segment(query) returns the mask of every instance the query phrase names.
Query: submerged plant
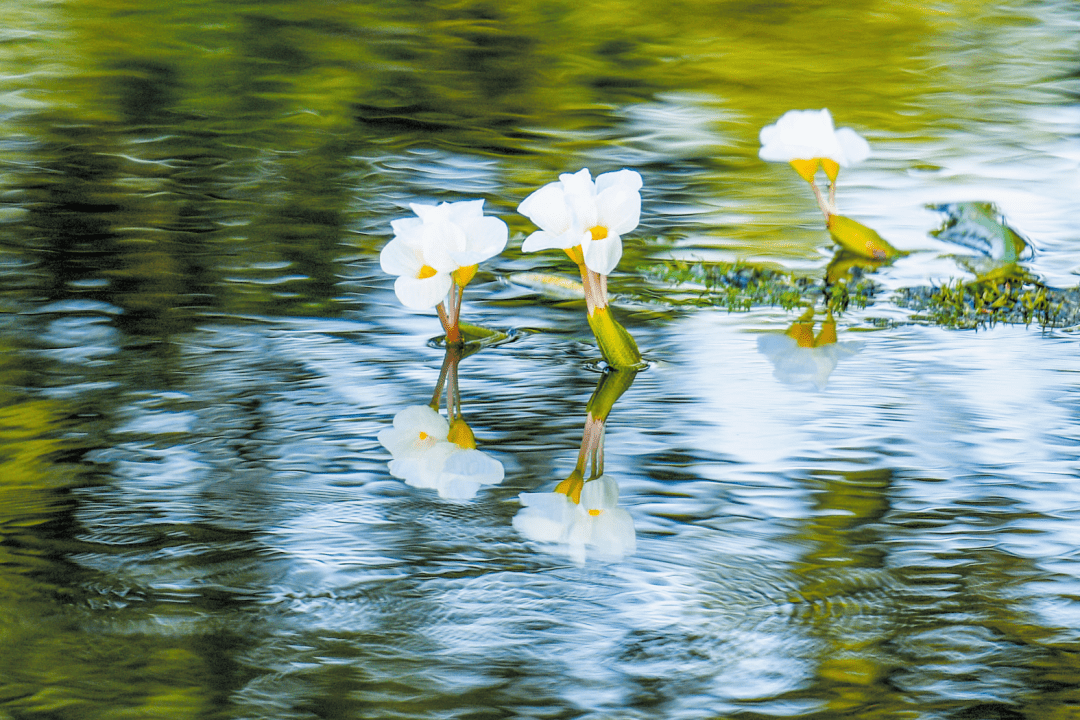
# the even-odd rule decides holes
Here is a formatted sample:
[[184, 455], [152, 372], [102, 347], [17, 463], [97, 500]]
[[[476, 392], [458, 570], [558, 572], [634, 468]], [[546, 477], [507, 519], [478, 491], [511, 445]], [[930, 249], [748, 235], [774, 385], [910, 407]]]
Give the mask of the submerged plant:
[[381, 250], [380, 265], [386, 273], [398, 276], [394, 286], [396, 295], [406, 307], [419, 310], [436, 308], [449, 345], [463, 342], [460, 327], [460, 308], [464, 288], [474, 278], [479, 263], [497, 255], [504, 249], [508, 238], [508, 229], [504, 221], [483, 215], [483, 199], [441, 204], [437, 206], [414, 204], [409, 205], [418, 217], [395, 220], [390, 224], [396, 236]]
[[896, 305], [917, 311], [915, 319], [953, 328], [975, 328], [992, 326], [998, 323], [1028, 324], [1035, 322], [1044, 327], [1069, 326], [1080, 324], [1080, 289], [1060, 290], [1045, 286], [1026, 273], [1006, 275], [1007, 268], [972, 281], [955, 280], [938, 286], [902, 288], [895, 295]]
[[547, 184], [531, 194], [519, 206], [517, 210], [541, 228], [528, 236], [521, 247], [524, 252], [561, 248], [578, 266], [584, 288], [588, 321], [605, 359], [612, 367], [633, 367], [640, 364], [641, 356], [633, 338], [611, 315], [607, 299], [607, 276], [614, 270], [622, 256], [622, 236], [637, 227], [640, 217], [642, 179], [636, 171], [624, 170], [598, 175], [594, 182], [587, 168], [572, 174], [562, 174], [558, 181]]

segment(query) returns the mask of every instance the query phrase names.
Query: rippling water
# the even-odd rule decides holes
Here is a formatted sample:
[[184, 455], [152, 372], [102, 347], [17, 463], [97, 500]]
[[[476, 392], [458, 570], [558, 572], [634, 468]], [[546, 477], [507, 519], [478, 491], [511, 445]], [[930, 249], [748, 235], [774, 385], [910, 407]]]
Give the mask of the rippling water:
[[[220, 3], [155, 8], [98, 0], [80, 6], [13, 3], [0, 49], [0, 718], [767, 717], [1068, 718], [1080, 700], [1080, 496], [1080, 368], [1074, 328], [1002, 325], [966, 332], [924, 323], [888, 300], [890, 291], [963, 277], [929, 204], [993, 201], [1036, 251], [1026, 266], [1050, 287], [1076, 286], [1080, 143], [1076, 43], [1080, 14], [1073, 2], [792, 4], [696, 3], [325, 5]], [[512, 272], [573, 270], [555, 254], [521, 255], [521, 236], [533, 228], [513, 210], [534, 187], [585, 165], [597, 172], [631, 166], [644, 176], [642, 220], [611, 283], [618, 312], [649, 361], [613, 406], [604, 431], [604, 469], [633, 525], [633, 545], [613, 554], [540, 542], [521, 531], [522, 494], [550, 493], [573, 470], [587, 425], [586, 406], [604, 375], [581, 305], [510, 283]], [[392, 477], [380, 435], [403, 408], [429, 403], [445, 360], [434, 315], [403, 310], [377, 257], [409, 203], [473, 198], [511, 224], [511, 250], [483, 267], [465, 297], [465, 318], [510, 336], [460, 360], [458, 389], [479, 449], [503, 465], [506, 479], [460, 501]], [[836, 344], [798, 349], [786, 332], [798, 315], [775, 306], [740, 312], [680, 305], [644, 269], [662, 258], [760, 260], [820, 278], [831, 256], [810, 192], [787, 168], [759, 162], [757, 131], [789, 108], [826, 106], [873, 143], [872, 159], [841, 174], [839, 205], [910, 254], [875, 272], [875, 302], [838, 315]]]

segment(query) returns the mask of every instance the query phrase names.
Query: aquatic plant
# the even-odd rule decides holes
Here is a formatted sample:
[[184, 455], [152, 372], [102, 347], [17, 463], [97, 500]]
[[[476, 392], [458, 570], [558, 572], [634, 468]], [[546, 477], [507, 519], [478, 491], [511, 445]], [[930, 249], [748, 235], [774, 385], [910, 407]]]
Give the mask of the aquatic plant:
[[[832, 117], [827, 109], [815, 110], [790, 110], [774, 124], [765, 126], [760, 132], [759, 137], [762, 145], [758, 156], [765, 161], [788, 162], [803, 179], [808, 182], [826, 221], [826, 226], [834, 242], [851, 252], [870, 259], [892, 259], [902, 254], [871, 228], [839, 214], [836, 203], [836, 182], [841, 167], [848, 167], [864, 160], [872, 154], [869, 143], [853, 129], [846, 127], [834, 130]], [[828, 199], [824, 197], [815, 179], [819, 169], [824, 171], [828, 181]]]
[[880, 287], [864, 275], [860, 264], [847, 265], [842, 253], [837, 258], [844, 262], [844, 282], [828, 276], [824, 281], [787, 271], [741, 262], [691, 262], [676, 260], [659, 262], [644, 268], [645, 277], [672, 285], [672, 291], [662, 296], [663, 302], [676, 306], [722, 307], [730, 311], [740, 311], [759, 306], [777, 306], [788, 310], [812, 304], [824, 296], [827, 310], [840, 313], [852, 305], [863, 309], [873, 303]]
[[992, 326], [998, 323], [1027, 324], [1034, 322], [1044, 328], [1061, 327], [1080, 324], [1080, 288], [1061, 290], [1048, 287], [1026, 274], [1010, 276], [986, 276], [969, 282], [959, 279], [936, 286], [901, 288], [893, 295], [896, 305], [916, 311], [913, 319], [955, 329], [967, 329]]
[[528, 236], [521, 247], [524, 252], [561, 248], [578, 266], [584, 288], [588, 321], [606, 361], [614, 367], [634, 367], [642, 361], [634, 339], [611, 315], [607, 299], [607, 276], [614, 270], [622, 256], [622, 236], [637, 227], [640, 218], [642, 181], [639, 173], [626, 169], [599, 175], [594, 181], [586, 167], [577, 173], [560, 175], [558, 181], [545, 185], [531, 194], [519, 206], [517, 210], [541, 228]]
[[508, 240], [508, 228], [502, 220], [483, 215], [483, 199], [435, 205], [410, 204], [417, 217], [394, 220], [391, 224], [395, 236], [380, 252], [380, 265], [386, 273], [398, 276], [394, 286], [396, 295], [406, 307], [419, 310], [436, 308], [448, 343], [461, 343], [460, 308], [464, 288], [474, 277], [479, 263], [501, 253]]
[[[826, 218], [836, 213], [835, 198], [835, 184], [840, 167], [847, 167], [865, 160], [871, 153], [869, 143], [852, 128], [834, 129], [831, 115], [827, 109], [815, 110], [790, 110], [775, 123], [764, 127], [758, 134], [762, 145], [758, 156], [765, 161], [789, 162], [799, 175], [809, 183]], [[816, 172], [823, 169], [829, 181], [829, 198], [826, 202], [815, 180]]]

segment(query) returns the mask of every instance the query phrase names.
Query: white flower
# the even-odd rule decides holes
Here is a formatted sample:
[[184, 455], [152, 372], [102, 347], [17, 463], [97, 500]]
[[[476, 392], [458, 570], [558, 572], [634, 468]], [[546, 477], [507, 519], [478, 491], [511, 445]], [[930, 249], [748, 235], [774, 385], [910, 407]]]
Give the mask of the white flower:
[[379, 442], [394, 456], [388, 465], [390, 474], [401, 479], [411, 486], [436, 490], [441, 497], [448, 499], [469, 499], [474, 497], [480, 486], [498, 484], [504, 479], [504, 468], [500, 462], [474, 447], [462, 447], [448, 440], [450, 426], [445, 418], [429, 406], [410, 406], [397, 413], [393, 422], [394, 427], [383, 430], [378, 435]]
[[760, 133], [761, 148], [758, 156], [765, 161], [789, 162], [800, 160], [806, 161], [828, 159], [843, 167], [860, 162], [870, 156], [870, 147], [866, 140], [850, 127], [834, 130], [833, 121], [827, 109], [817, 110], [792, 110], [787, 112], [774, 124], [764, 127]]
[[573, 174], [561, 174], [559, 181], [544, 186], [527, 197], [518, 207], [518, 211], [534, 222], [540, 229], [529, 236], [522, 245], [522, 251], [529, 252], [554, 248], [568, 250], [580, 245], [586, 267], [602, 275], [610, 275], [622, 257], [621, 236], [635, 229], [639, 221], [641, 202], [639, 191], [642, 186], [641, 176], [636, 171], [624, 170], [599, 175], [594, 182], [587, 168]]
[[[395, 220], [391, 224], [396, 236], [381, 250], [380, 261], [382, 269], [389, 274], [396, 275], [395, 292], [403, 304], [413, 309], [430, 309], [444, 300], [452, 287], [455, 271], [462, 269], [474, 270], [477, 264], [503, 251], [508, 237], [508, 228], [501, 219], [483, 216], [483, 200], [441, 203], [437, 206], [415, 204], [409, 205], [418, 217]], [[473, 274], [469, 271], [461, 284], [466, 284]]]
[[616, 481], [607, 475], [585, 483], [581, 491], [580, 503], [575, 503], [566, 495], [560, 492], [542, 493], [522, 493], [519, 497], [523, 507], [513, 519], [513, 527], [531, 541], [553, 545], [580, 565], [588, 556], [596, 556], [606, 559], [617, 560], [636, 551], [636, 537], [632, 519], [627, 511], [617, 506], [618, 488]]

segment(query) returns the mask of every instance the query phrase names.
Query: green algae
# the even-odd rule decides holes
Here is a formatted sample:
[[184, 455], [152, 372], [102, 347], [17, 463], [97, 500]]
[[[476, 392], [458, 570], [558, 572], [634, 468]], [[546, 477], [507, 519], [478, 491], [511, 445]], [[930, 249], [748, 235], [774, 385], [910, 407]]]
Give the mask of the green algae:
[[666, 261], [646, 267], [643, 274], [652, 281], [669, 285], [663, 299], [674, 306], [716, 307], [735, 312], [765, 306], [781, 307], [788, 310], [822, 303], [825, 309], [840, 314], [854, 307], [861, 309], [884, 303], [913, 311], [907, 322], [957, 329], [990, 327], [997, 324], [1035, 324], [1043, 329], [1080, 325], [1080, 288], [1062, 289], [1049, 287], [1017, 265], [1003, 266], [974, 280], [954, 279], [939, 285], [905, 287], [887, 295], [881, 285], [868, 276], [867, 270], [858, 266], [846, 267], [841, 277], [830, 280], [831, 272], [821, 279], [741, 262], [702, 262]]
[[870, 279], [865, 277], [859, 268], [854, 268], [843, 281], [831, 282], [786, 271], [740, 262], [702, 262], [668, 261], [649, 266], [643, 271], [649, 279], [674, 286], [680, 295], [668, 295], [664, 300], [676, 305], [707, 307], [723, 307], [730, 311], [745, 311], [758, 306], [778, 306], [788, 310], [824, 300], [827, 309], [841, 313], [853, 304], [857, 307], [864, 308], [872, 304], [880, 287]]

